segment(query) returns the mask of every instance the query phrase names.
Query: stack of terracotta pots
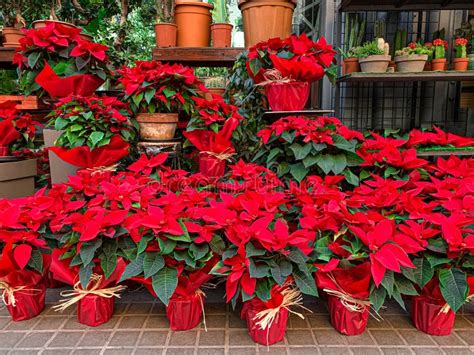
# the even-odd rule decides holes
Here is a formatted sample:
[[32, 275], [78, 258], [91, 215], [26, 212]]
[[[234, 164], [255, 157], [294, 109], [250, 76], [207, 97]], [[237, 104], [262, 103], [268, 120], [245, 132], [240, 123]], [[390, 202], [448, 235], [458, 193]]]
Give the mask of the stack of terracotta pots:
[[298, 0], [240, 0], [239, 7], [242, 13], [245, 39], [245, 46], [248, 48], [262, 41], [278, 37], [285, 38], [292, 34], [292, 23], [293, 13]]

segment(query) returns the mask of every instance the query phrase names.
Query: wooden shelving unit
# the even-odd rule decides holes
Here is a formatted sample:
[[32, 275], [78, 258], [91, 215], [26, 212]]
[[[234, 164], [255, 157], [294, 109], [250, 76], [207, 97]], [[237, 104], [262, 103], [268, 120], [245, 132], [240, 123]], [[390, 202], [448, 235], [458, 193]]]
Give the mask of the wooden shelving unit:
[[427, 72], [407, 73], [402, 73], [398, 72], [392, 73], [365, 73], [359, 72], [339, 77], [336, 82], [402, 82], [400, 81], [409, 82], [415, 82], [422, 81], [426, 82], [431, 81], [474, 81], [474, 71], [468, 71], [464, 72], [456, 71], [443, 71], [439, 72], [425, 71]]
[[167, 48], [153, 48], [152, 55], [153, 59], [169, 63], [178, 63], [195, 67], [232, 67], [238, 55], [246, 49], [242, 48], [221, 48], [203, 47], [195, 48], [173, 47]]
[[379, 0], [375, 1], [371, 0], [343, 0], [339, 8], [342, 11], [366, 11], [370, 9], [370, 11], [412, 11], [435, 10], [459, 10], [474, 9], [474, 2], [471, 0], [395, 0], [397, 1], [389, 0]]
[[12, 62], [15, 51], [15, 49], [14, 48], [10, 48], [0, 47], [0, 68], [3, 69], [10, 69], [14, 68], [14, 66]]

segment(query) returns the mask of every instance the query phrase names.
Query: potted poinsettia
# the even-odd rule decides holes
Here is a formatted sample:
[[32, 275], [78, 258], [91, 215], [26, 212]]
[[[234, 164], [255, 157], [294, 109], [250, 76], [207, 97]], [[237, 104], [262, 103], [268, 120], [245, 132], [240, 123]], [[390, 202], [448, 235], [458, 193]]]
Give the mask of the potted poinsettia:
[[[194, 328], [202, 321], [205, 295], [201, 287], [212, 277], [210, 271], [217, 261], [216, 255], [223, 252], [222, 247], [223, 241], [222, 236], [219, 232], [220, 226], [208, 226], [205, 222], [205, 217], [208, 204], [209, 193], [192, 189], [183, 190], [176, 193], [167, 189], [163, 186], [163, 190], [147, 207], [128, 217], [123, 225], [130, 233], [131, 237], [137, 245], [137, 251], [136, 255], [126, 268], [121, 278], [122, 280], [131, 279], [144, 284], [151, 293], [159, 298], [166, 306], [166, 313], [172, 330], [186, 330]], [[138, 161], [129, 168], [133, 170], [143, 163]]]
[[34, 177], [37, 173], [36, 166], [36, 160], [24, 155], [25, 149], [29, 149], [34, 147], [35, 132], [39, 123], [33, 120], [30, 114], [23, 114], [17, 110], [15, 102], [8, 101], [0, 105], [0, 197], [18, 197], [31, 195], [34, 191]]
[[119, 81], [123, 86], [125, 91], [125, 98], [136, 115], [136, 118], [140, 125], [140, 137], [145, 140], [157, 140], [170, 139], [174, 137], [180, 110], [190, 115], [194, 103], [192, 97], [196, 96], [198, 90], [206, 91], [204, 86], [195, 75], [193, 69], [176, 64], [172, 65], [154, 61], [137, 61], [134, 67], [124, 67], [118, 71]]
[[39, 229], [43, 221], [32, 215], [32, 208], [22, 200], [1, 200], [0, 242], [4, 245], [0, 258], [0, 289], [4, 301], [11, 316], [14, 321], [20, 321], [32, 318], [41, 313], [45, 305], [45, 296], [46, 286], [43, 279], [46, 267], [44, 260], [44, 254], [48, 252], [48, 246]]
[[343, 174], [349, 184], [358, 185], [360, 179], [353, 170], [364, 161], [356, 153], [356, 148], [363, 139], [362, 134], [343, 125], [336, 117], [323, 117], [311, 118], [300, 116], [288, 116], [280, 119], [269, 126], [259, 131], [257, 135], [261, 138], [262, 144], [253, 159], [272, 170], [276, 171], [279, 177], [286, 180], [291, 179], [301, 182], [307, 175], [315, 174], [322, 175], [338, 175]]
[[42, 28], [25, 30], [25, 37], [20, 40], [20, 47], [14, 56], [13, 63], [17, 65], [20, 76], [20, 86], [26, 95], [35, 94], [42, 97], [49, 89], [49, 94], [54, 97], [63, 97], [72, 93], [85, 95], [91, 95], [105, 80], [109, 71], [107, 67], [108, 59], [106, 54], [107, 46], [88, 41], [80, 37], [81, 29], [77, 28], [69, 28], [53, 22]]
[[335, 68], [332, 64], [335, 53], [331, 45], [327, 44], [323, 36], [316, 43], [309, 39], [305, 33], [300, 36], [293, 35], [283, 40], [277, 38], [262, 42], [249, 49], [247, 68], [250, 74], [257, 84], [265, 87], [265, 92], [272, 110], [277, 111], [285, 111], [302, 110], [305, 106], [309, 96], [310, 83], [321, 79], [326, 75], [333, 77]]
[[[205, 218], [210, 224], [222, 226], [227, 237], [228, 245], [219, 262], [213, 269], [213, 274], [226, 276], [226, 300], [235, 306], [240, 299], [244, 304], [241, 315], [247, 322], [249, 334], [253, 340], [261, 344], [270, 345], [281, 341], [284, 337], [289, 308], [301, 305], [301, 293], [316, 296], [317, 292], [312, 276], [313, 267], [308, 256], [313, 250], [315, 237], [315, 233], [305, 229], [295, 229], [281, 217], [287, 202], [283, 193], [276, 191], [259, 189], [258, 176], [253, 176], [254, 184], [236, 194], [222, 197], [222, 202], [214, 206]], [[231, 179], [241, 180], [240, 169], [245, 166], [236, 166], [231, 173]], [[248, 172], [255, 171], [255, 167], [248, 165]]]
[[50, 151], [58, 156], [62, 160], [77, 168], [69, 168], [69, 165], [57, 164], [53, 160], [51, 165], [52, 181], [57, 182], [64, 180], [64, 173], [73, 173], [78, 168], [85, 168], [104, 167], [112, 165], [128, 154], [128, 147], [135, 139], [138, 126], [135, 120], [131, 118], [131, 112], [127, 106], [115, 97], [99, 97], [95, 96], [85, 97], [72, 95], [59, 100], [55, 108], [48, 116], [50, 120], [48, 125], [55, 130], [44, 130], [46, 144], [53, 142]]

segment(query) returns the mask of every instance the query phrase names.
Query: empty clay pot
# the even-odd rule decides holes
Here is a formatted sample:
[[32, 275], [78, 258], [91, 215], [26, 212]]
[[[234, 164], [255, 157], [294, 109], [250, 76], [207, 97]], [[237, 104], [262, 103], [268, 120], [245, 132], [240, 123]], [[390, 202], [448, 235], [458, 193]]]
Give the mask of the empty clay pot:
[[177, 25], [170, 23], [158, 23], [160, 24], [155, 24], [154, 28], [155, 32], [156, 46], [159, 47], [175, 47], [177, 39]]
[[183, 1], [176, 4], [175, 11], [175, 22], [177, 26], [177, 47], [209, 47], [210, 41], [211, 9], [213, 9], [213, 5], [207, 3], [187, 1]]
[[226, 48], [231, 47], [232, 31], [233, 25], [226, 23], [216, 23], [211, 25], [211, 29], [212, 47], [217, 48]]
[[8, 48], [14, 48], [19, 47], [19, 40], [25, 36], [25, 34], [18, 29], [11, 27], [5, 27], [2, 32], [5, 38], [5, 43], [4, 41], [3, 47]]

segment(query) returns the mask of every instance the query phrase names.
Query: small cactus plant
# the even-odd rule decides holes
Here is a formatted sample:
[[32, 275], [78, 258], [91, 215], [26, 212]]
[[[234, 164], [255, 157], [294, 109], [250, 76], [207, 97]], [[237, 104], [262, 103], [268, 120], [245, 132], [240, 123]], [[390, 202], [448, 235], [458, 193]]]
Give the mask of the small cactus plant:
[[229, 18], [227, 6], [228, 6], [227, 1], [229, 0], [213, 0], [212, 3], [214, 6], [212, 13], [214, 23], [227, 23], [229, 22]]
[[435, 59], [441, 59], [445, 58], [446, 52], [445, 45], [445, 41], [441, 39], [437, 39], [433, 41], [434, 51], [434, 55]]

